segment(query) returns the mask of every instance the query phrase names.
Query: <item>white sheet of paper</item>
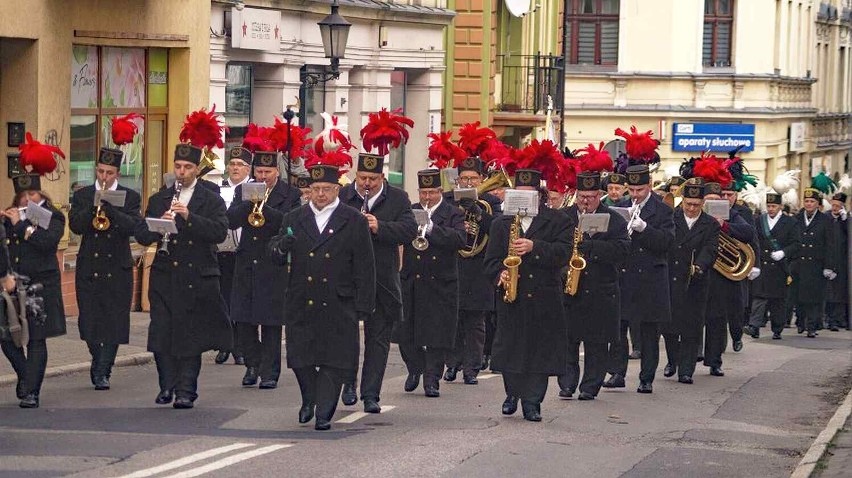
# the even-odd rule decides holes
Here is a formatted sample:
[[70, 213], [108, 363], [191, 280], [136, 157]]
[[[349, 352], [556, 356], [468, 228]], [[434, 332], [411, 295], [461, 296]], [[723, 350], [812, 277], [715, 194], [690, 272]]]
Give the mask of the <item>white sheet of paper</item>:
[[166, 219], [154, 218], [146, 218], [145, 220], [149, 231], [163, 234], [166, 233], [175, 234], [178, 232], [174, 221]]
[[45, 230], [49, 227], [51, 220], [52, 212], [32, 202], [28, 202], [26, 210], [26, 216], [30, 221], [32, 223]]
[[579, 217], [579, 226], [582, 233], [594, 234], [607, 232], [610, 218], [610, 215], [606, 213], [594, 213], [590, 214], [581, 214]]
[[174, 184], [176, 180], [176, 175], [172, 172], [168, 172], [163, 174], [163, 182], [166, 188], [171, 188]]
[[459, 201], [466, 198], [473, 199], [475, 202], [478, 198], [477, 190], [474, 188], [456, 188], [453, 192], [453, 196], [455, 201]]
[[261, 182], [246, 183], [242, 184], [242, 200], [244, 201], [261, 202], [265, 194], [267, 187], [265, 183]]
[[421, 209], [412, 209], [413, 213], [417, 222], [418, 226], [423, 226], [427, 224], [429, 219], [428, 214], [425, 210]]
[[730, 218], [730, 204], [727, 200], [723, 200], [706, 200], [704, 206], [704, 211], [713, 218], [727, 220]]
[[220, 195], [226, 204], [228, 208], [233, 201], [235, 193], [235, 188], [227, 186], [222, 186], [220, 189]]
[[126, 192], [127, 191], [97, 190], [94, 197], [94, 205], [96, 206], [100, 205], [102, 200], [111, 204], [116, 207], [122, 207], [125, 205], [126, 197]]
[[520, 212], [523, 216], [532, 217], [537, 216], [539, 203], [539, 191], [507, 189], [505, 193], [503, 208], [503, 214], [510, 215], [515, 215]]
[[620, 207], [612, 206], [608, 209], [610, 209], [616, 212], [620, 215], [627, 221], [629, 221], [631, 217], [631, 213], [630, 208], [626, 207]]

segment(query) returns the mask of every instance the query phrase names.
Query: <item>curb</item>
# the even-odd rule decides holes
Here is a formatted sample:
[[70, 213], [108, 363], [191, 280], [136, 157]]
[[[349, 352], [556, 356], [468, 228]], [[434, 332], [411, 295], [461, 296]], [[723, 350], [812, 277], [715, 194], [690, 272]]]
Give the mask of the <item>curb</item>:
[[[115, 361], [114, 367], [122, 367], [147, 364], [153, 362], [153, 354], [149, 352], [142, 352], [128, 355], [118, 356]], [[52, 367], [48, 368], [45, 373], [45, 378], [49, 377], [53, 377], [88, 371], [91, 365], [89, 362], [85, 362]], [[10, 385], [17, 383], [17, 376], [14, 374], [0, 376], [0, 386]]]
[[817, 437], [804, 456], [790, 475], [791, 478], [809, 478], [815, 470], [817, 463], [823, 456], [830, 442], [844, 425], [846, 421], [852, 412], [852, 389], [846, 396], [846, 397], [821, 433]]

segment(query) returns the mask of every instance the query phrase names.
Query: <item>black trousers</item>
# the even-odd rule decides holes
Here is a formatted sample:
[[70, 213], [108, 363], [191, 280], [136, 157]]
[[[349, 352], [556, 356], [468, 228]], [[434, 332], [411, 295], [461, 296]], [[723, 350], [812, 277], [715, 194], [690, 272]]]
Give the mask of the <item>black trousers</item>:
[[731, 317], [738, 315], [737, 313], [729, 314], [710, 313], [713, 311], [708, 310], [705, 325], [704, 365], [710, 367], [722, 367], [722, 356], [727, 344], [727, 334], [726, 327]]
[[668, 363], [677, 367], [677, 375], [691, 377], [694, 373], [697, 361], [699, 346], [699, 337], [687, 337], [677, 334], [663, 334], [665, 345]]
[[487, 311], [459, 310], [459, 323], [455, 345], [448, 355], [447, 360], [447, 366], [453, 368], [462, 368], [464, 376], [476, 376], [481, 368], [486, 332], [485, 326]]
[[633, 320], [629, 322], [628, 329], [631, 347], [633, 351], [640, 351], [640, 346], [639, 346], [641, 338], [640, 337], [641, 323], [637, 320]]
[[849, 324], [847, 316], [847, 303], [831, 302], [827, 302], [825, 309], [827, 319], [829, 327], [836, 327], [840, 328], [844, 327], [848, 327]]
[[[376, 311], [364, 322], [364, 356], [361, 373], [360, 394], [362, 400], [371, 400], [380, 401], [380, 395], [388, 359], [393, 328], [395, 323], [400, 315], [400, 305], [390, 297], [379, 294], [377, 298]], [[354, 387], [357, 380], [357, 369], [347, 382]]]
[[181, 398], [187, 398], [193, 401], [197, 400], [197, 383], [201, 368], [201, 355], [185, 357], [180, 357], [162, 353], [155, 353], [154, 356], [158, 373], [159, 380], [159, 384], [161, 391], [173, 390], [176, 397]]
[[496, 319], [494, 311], [489, 311], [486, 316], [485, 325], [486, 334], [483, 349], [483, 355], [491, 355], [492, 346], [496, 330]]
[[580, 392], [585, 392], [597, 397], [606, 375], [608, 357], [607, 353], [608, 343], [583, 342], [584, 353], [582, 382], [580, 379], [579, 354], [580, 341], [569, 340], [568, 359], [568, 369], [566, 373], [558, 376], [558, 383], [561, 389], [573, 393], [579, 385]]
[[88, 349], [92, 358], [90, 371], [90, 375], [92, 379], [103, 376], [107, 378], [111, 377], [111, 371], [115, 361], [119, 345], [117, 344], [108, 344], [92, 342], [87, 342]]
[[[236, 252], [219, 252], [217, 256], [221, 272], [219, 278], [221, 294], [225, 302], [228, 311], [230, 311], [231, 293], [233, 285], [233, 278], [235, 266]], [[234, 326], [231, 328], [233, 349], [225, 352], [230, 352], [237, 356], [243, 356], [238, 327]]]
[[17, 347], [10, 341], [0, 341], [0, 347], [9, 361], [17, 376], [20, 383], [20, 389], [23, 394], [34, 394], [38, 397], [43, 382], [48, 358], [48, 354], [46, 344], [46, 340], [35, 340], [31, 339], [28, 343], [25, 351], [23, 347]]
[[815, 332], [822, 324], [823, 316], [822, 303], [801, 303], [801, 302], [796, 305], [797, 325], [801, 328], [803, 328], [809, 332]]
[[335, 412], [343, 383], [347, 378], [352, 376], [352, 371], [348, 370], [325, 366], [318, 367], [306, 367], [292, 369], [299, 384], [303, 405], [316, 405], [315, 413], [317, 418], [330, 421]]
[[417, 346], [409, 341], [399, 343], [400, 352], [409, 374], [423, 374], [424, 378], [424, 385], [429, 384], [437, 387], [439, 383], [439, 379], [443, 375], [445, 359], [450, 351], [448, 348], [426, 347]]
[[527, 373], [513, 373], [504, 371], [502, 375], [507, 396], [517, 397], [527, 405], [539, 406], [543, 400], [546, 394], [549, 378], [547, 374]]
[[753, 329], [758, 329], [764, 326], [767, 320], [766, 317], [768, 312], [771, 323], [771, 329], [773, 333], [782, 333], [786, 321], [785, 310], [785, 298], [761, 298], [757, 297], [752, 300], [752, 304], [749, 324]]
[[[239, 329], [238, 336], [242, 342], [240, 346], [245, 358], [246, 366], [255, 368], [262, 379], [279, 381], [281, 367], [282, 343], [282, 326], [249, 324], [245, 323], [238, 323], [235, 327]], [[258, 334], [258, 327], [261, 332]]]
[[[639, 381], [652, 383], [654, 379], [656, 370], [659, 364], [659, 324], [654, 322], [643, 322], [639, 330], [639, 349], [641, 354]], [[621, 321], [620, 342], [610, 344], [609, 351], [609, 364], [608, 371], [613, 375], [618, 374], [626, 377], [629, 357], [627, 339], [629, 322]]]

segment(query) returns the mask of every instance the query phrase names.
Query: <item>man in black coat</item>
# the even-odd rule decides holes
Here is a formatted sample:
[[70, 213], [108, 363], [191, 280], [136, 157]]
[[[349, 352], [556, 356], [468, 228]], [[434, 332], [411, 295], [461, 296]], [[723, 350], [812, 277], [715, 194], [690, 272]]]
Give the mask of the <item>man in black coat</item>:
[[[728, 201], [732, 210], [754, 229], [755, 233], [749, 244], [755, 254], [755, 266], [757, 270], [751, 274], [755, 277], [760, 275], [761, 257], [761, 250], [756, 232], [756, 225], [754, 213], [746, 204], [739, 200], [738, 195], [741, 187], [748, 183], [740, 181], [733, 181], [723, 186], [722, 198]], [[738, 352], [742, 350], [743, 345], [742, 338], [744, 331], [744, 325], [749, 322], [751, 313], [751, 289], [754, 278], [740, 282], [742, 303], [740, 315], [733, 315], [728, 324], [728, 330], [731, 338], [733, 351]]]
[[434, 169], [418, 171], [418, 184], [419, 202], [413, 205], [411, 209], [425, 211], [426, 224], [420, 224], [418, 241], [426, 246], [416, 249], [410, 242], [404, 245], [402, 273], [403, 319], [394, 331], [392, 340], [399, 344], [400, 353], [409, 371], [404, 386], [405, 391], [412, 392], [418, 385], [422, 374], [424, 391], [427, 397], [439, 397], [439, 380], [443, 373], [446, 356], [453, 347], [457, 332], [459, 291], [458, 278], [458, 250], [465, 244], [464, 217], [460, 210], [442, 198], [440, 172]]
[[801, 234], [801, 248], [798, 256], [793, 263], [793, 281], [796, 286], [796, 310], [799, 334], [806, 330], [809, 338], [816, 338], [816, 330], [822, 320], [823, 308], [829, 281], [836, 280], [836, 242], [834, 238], [834, 224], [829, 215], [818, 210], [822, 199], [822, 193], [816, 189], [806, 188], [804, 192], [803, 208], [796, 217], [797, 226]]
[[631, 252], [622, 268], [620, 280], [621, 295], [621, 342], [611, 345], [610, 356], [614, 361], [610, 370], [612, 376], [603, 386], [609, 388], [624, 387], [628, 365], [627, 328], [631, 320], [640, 322], [640, 342], [641, 362], [639, 393], [653, 393], [652, 384], [659, 361], [659, 325], [671, 321], [668, 263], [667, 255], [674, 239], [673, 210], [651, 191], [651, 177], [647, 165], [635, 165], [627, 168], [628, 191], [632, 199], [619, 202], [620, 207], [629, 207], [634, 211], [639, 210], [628, 224], [628, 234], [631, 238]]
[[146, 213], [147, 218], [174, 220], [178, 232], [167, 237], [157, 231], [152, 231], [142, 222], [135, 235], [139, 243], [145, 246], [160, 242], [161, 247], [152, 264], [149, 282], [149, 299], [151, 307], [147, 349], [154, 353], [159, 379], [160, 391], [155, 400], [156, 404], [169, 404], [174, 399], [174, 408], [183, 409], [192, 408], [197, 397], [197, 381], [201, 366], [201, 353], [213, 349], [231, 349], [232, 332], [219, 285], [219, 269], [216, 257], [217, 245], [225, 239], [228, 227], [224, 200], [215, 192], [197, 183], [196, 173], [203, 150], [187, 144], [178, 144], [175, 151], [174, 164], [176, 182], [181, 184], [178, 195], [174, 185], [151, 196]]
[[702, 180], [690, 179], [682, 188], [682, 204], [674, 211], [675, 240], [668, 256], [670, 281], [672, 322], [662, 327], [668, 362], [664, 370], [664, 376], [670, 377], [678, 373], [678, 383], [692, 384], [699, 344], [704, 325], [705, 313], [709, 290], [708, 275], [716, 259], [720, 227], [717, 221], [703, 211], [705, 189]]
[[[399, 271], [400, 267], [399, 247], [410, 243], [417, 234], [417, 225], [411, 210], [407, 194], [402, 190], [388, 184], [383, 173], [383, 156], [363, 153], [359, 155], [355, 182], [343, 187], [340, 192], [340, 202], [360, 211], [368, 221], [375, 259], [376, 279], [376, 289], [375, 310], [364, 323], [364, 361], [362, 366], [360, 392], [366, 413], [380, 413], [380, 393], [389, 355], [391, 335], [395, 324], [402, 319], [402, 295]], [[354, 376], [344, 385], [342, 399], [344, 404], [351, 405], [357, 401], [355, 386], [356, 377]]]
[[[230, 229], [242, 231], [237, 251], [234, 272], [234, 283], [231, 294], [231, 319], [238, 329], [239, 347], [245, 358], [246, 371], [242, 381], [242, 387], [254, 387], [260, 378], [259, 389], [276, 389], [281, 370], [282, 332], [285, 321], [285, 293], [287, 281], [285, 266], [267, 259], [267, 247], [270, 240], [279, 232], [284, 215], [300, 206], [300, 191], [280, 178], [278, 165], [277, 152], [256, 151], [253, 156], [254, 178], [257, 183], [265, 183], [265, 196], [243, 200], [244, 185], [237, 186], [233, 200], [227, 212]], [[262, 224], [250, 220], [250, 215], [259, 211], [263, 217]]]
[[760, 215], [757, 223], [756, 232], [761, 254], [760, 267], [761, 273], [751, 284], [752, 300], [750, 320], [744, 331], [754, 338], [759, 338], [761, 328], [766, 322], [766, 314], [769, 313], [773, 338], [780, 341], [785, 322], [785, 299], [791, 280], [790, 259], [796, 257], [799, 251], [801, 234], [798, 230], [796, 220], [781, 213], [782, 199], [780, 194], [772, 192], [766, 194], [767, 213]]
[[[457, 378], [457, 372], [462, 369], [464, 383], [473, 385], [478, 383], [477, 376], [482, 365], [482, 359], [486, 333], [485, 323], [487, 317], [494, 309], [495, 289], [489, 277], [485, 275], [483, 269], [484, 247], [474, 255], [470, 254], [478, 246], [484, 246], [494, 215], [499, 214], [500, 202], [495, 196], [486, 193], [476, 201], [469, 198], [458, 201], [453, 200], [453, 192], [445, 194], [444, 199], [461, 208], [465, 215], [466, 244], [464, 250], [459, 252], [459, 323], [455, 346], [447, 357], [447, 369], [444, 375], [445, 380], [451, 382]], [[482, 181], [483, 162], [477, 157], [469, 157], [457, 164], [458, 188], [478, 188]], [[478, 231], [475, 238], [474, 231], [477, 227]]]
[[310, 169], [312, 180], [311, 202], [285, 214], [279, 234], [270, 241], [270, 252], [281, 263], [288, 263], [290, 268], [287, 302], [287, 364], [297, 376], [302, 398], [302, 406], [299, 412], [299, 423], [307, 423], [316, 415], [315, 430], [328, 430], [338, 402], [343, 383], [352, 377], [357, 369], [359, 356], [359, 320], [367, 320], [374, 310], [376, 295], [376, 270], [368, 219], [357, 210], [339, 201], [338, 169], [334, 166], [316, 165]]
[[[566, 212], [574, 238], [582, 214], [606, 214], [610, 215], [607, 231], [590, 234], [586, 231], [576, 245], [576, 251], [585, 261], [585, 269], [569, 272], [579, 274], [578, 287], [574, 295], [566, 294], [565, 301], [569, 335], [568, 352], [568, 371], [558, 377], [561, 397], [571, 397], [579, 382], [579, 400], [592, 400], [597, 396], [606, 375], [608, 343], [618, 341], [620, 322], [620, 291], [618, 285], [618, 266], [626, 260], [630, 246], [625, 219], [602, 203], [600, 194], [601, 178], [599, 172], [583, 172], [577, 176], [577, 201]], [[584, 344], [584, 369], [580, 383], [579, 350], [580, 342]]]
[[[86, 342], [91, 356], [90, 378], [96, 390], [108, 390], [110, 386], [109, 380], [119, 344], [129, 344], [130, 311], [133, 292], [134, 263], [130, 248], [130, 238], [141, 220], [141, 199], [138, 193], [118, 183], [123, 153], [119, 149], [101, 148], [95, 168], [96, 183], [75, 191], [69, 215], [69, 225], [72, 232], [83, 237], [77, 256], [75, 280], [77, 302], [79, 309], [78, 325], [81, 339]], [[117, 207], [103, 200], [100, 207], [94, 207], [95, 191], [114, 191], [123, 191], [125, 195], [124, 206]], [[107, 220], [99, 220], [96, 228], [93, 222], [98, 212]]]
[[849, 273], [846, 255], [849, 242], [848, 214], [846, 208], [847, 194], [840, 192], [834, 195], [831, 200], [831, 207], [830, 218], [835, 226], [834, 237], [836, 245], [835, 250], [837, 255], [836, 266], [837, 277], [829, 282], [826, 305], [826, 316], [830, 331], [837, 331], [842, 327], [850, 328], [850, 322], [847, 316], [847, 310], [849, 299], [849, 291], [848, 287]]

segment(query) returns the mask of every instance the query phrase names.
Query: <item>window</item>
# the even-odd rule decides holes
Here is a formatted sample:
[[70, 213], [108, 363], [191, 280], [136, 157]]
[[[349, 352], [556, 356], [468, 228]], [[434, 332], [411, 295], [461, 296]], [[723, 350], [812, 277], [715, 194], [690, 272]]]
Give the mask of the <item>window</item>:
[[[390, 104], [389, 111], [399, 110], [404, 115], [406, 111], [406, 95], [407, 75], [406, 71], [400, 70], [393, 70], [391, 74]], [[388, 162], [387, 177], [389, 183], [395, 186], [403, 187], [404, 179], [405, 146], [390, 150]]]
[[226, 133], [226, 151], [232, 147], [241, 145], [249, 123], [251, 122], [252, 100], [253, 68], [249, 65], [237, 64], [227, 64], [226, 69], [227, 83], [225, 92], [226, 100], [223, 116], [228, 129]]
[[569, 44], [568, 57], [569, 64], [582, 65], [616, 65], [618, 57], [619, 19], [619, 6], [620, 0], [568, 0], [569, 9], [566, 16], [565, 34]]
[[731, 54], [733, 19], [733, 0], [705, 0], [703, 40], [703, 66], [708, 67], [731, 67]]
[[[300, 125], [311, 129], [311, 138], [317, 135], [324, 129], [324, 121], [320, 115], [326, 110], [326, 89], [324, 81], [310, 87], [301, 86], [300, 90], [300, 108], [298, 120]], [[313, 73], [321, 75], [326, 73], [326, 67], [318, 65], [306, 65], [301, 68], [300, 77], [303, 78], [309, 73]]]

